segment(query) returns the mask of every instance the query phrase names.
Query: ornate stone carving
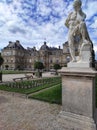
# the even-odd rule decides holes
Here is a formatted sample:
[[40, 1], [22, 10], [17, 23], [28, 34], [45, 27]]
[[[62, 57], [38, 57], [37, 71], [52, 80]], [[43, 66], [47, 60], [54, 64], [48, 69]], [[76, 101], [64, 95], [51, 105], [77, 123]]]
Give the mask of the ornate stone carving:
[[[72, 60], [71, 62], [78, 62], [76, 63], [83, 62], [90, 62], [88, 63], [92, 62], [93, 57], [92, 59], [92, 57], [93, 45], [90, 39], [87, 29], [85, 22], [86, 14], [82, 11], [81, 7], [82, 3], [81, 0], [74, 0], [73, 7], [74, 7], [74, 11], [69, 14], [65, 22], [65, 24], [69, 30], [68, 34], [68, 38], [69, 48]], [[78, 60], [76, 59], [75, 52], [75, 46], [74, 48], [75, 40], [73, 39], [77, 38], [78, 36], [79, 41], [78, 39], [79, 47], [79, 56]]]

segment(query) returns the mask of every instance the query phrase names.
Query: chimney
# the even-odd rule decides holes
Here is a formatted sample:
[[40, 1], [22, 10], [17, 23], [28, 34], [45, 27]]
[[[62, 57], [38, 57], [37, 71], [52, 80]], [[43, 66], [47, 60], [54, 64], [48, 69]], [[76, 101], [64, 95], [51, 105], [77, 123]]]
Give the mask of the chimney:
[[15, 43], [20, 44], [20, 41], [18, 40], [15, 41], [17, 42]]
[[44, 41], [44, 45], [46, 45], [46, 41]]
[[34, 50], [36, 50], [36, 47], [33, 47]]
[[13, 41], [9, 41], [9, 44], [13, 43], [11, 42]]

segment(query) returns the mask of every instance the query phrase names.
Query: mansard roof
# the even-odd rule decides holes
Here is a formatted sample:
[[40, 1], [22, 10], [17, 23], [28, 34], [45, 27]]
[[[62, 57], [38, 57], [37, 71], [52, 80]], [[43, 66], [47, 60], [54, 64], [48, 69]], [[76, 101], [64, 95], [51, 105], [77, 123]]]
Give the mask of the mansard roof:
[[68, 46], [68, 41], [67, 41], [62, 45], [64, 46]]
[[59, 45], [59, 48], [53, 47], [48, 48], [52, 51], [62, 50]]
[[40, 50], [48, 51], [46, 50], [51, 51], [62, 50], [62, 48], [61, 50], [59, 45], [59, 48], [53, 47], [49, 47], [45, 44], [47, 43], [45, 41], [44, 43], [40, 48]]
[[3, 49], [12, 49], [10, 48], [14, 49], [12, 48], [16, 49], [20, 49], [24, 50], [23, 46], [22, 46], [18, 40], [15, 42], [13, 42], [9, 41], [9, 44]]

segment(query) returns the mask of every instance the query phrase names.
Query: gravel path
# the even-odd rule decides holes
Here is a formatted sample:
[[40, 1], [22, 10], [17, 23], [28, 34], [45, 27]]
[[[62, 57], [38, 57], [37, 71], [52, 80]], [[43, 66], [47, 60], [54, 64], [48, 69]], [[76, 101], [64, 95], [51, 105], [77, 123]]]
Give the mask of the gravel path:
[[66, 129], [65, 128], [63, 124], [56, 119], [58, 119], [58, 115], [61, 109], [61, 105], [51, 104], [48, 103], [35, 100], [23, 98], [21, 97], [13, 96], [9, 94], [0, 93], [0, 130], [68, 130]]
[[[18, 78], [25, 77], [25, 74], [3, 74], [2, 78], [3, 82], [9, 81], [13, 81], [14, 78]], [[51, 72], [46, 72], [42, 74], [42, 77], [54, 77], [56, 75], [52, 75]], [[31, 75], [31, 73], [27, 73], [30, 75]], [[35, 75], [34, 78], [36, 78]]]
[[[15, 93], [16, 94], [13, 94], [9, 92], [0, 91], [0, 130], [68, 130], [64, 125], [62, 118], [59, 117], [59, 114], [61, 110], [62, 109], [60, 105], [52, 104], [31, 99], [27, 99], [26, 97], [22, 95], [22, 96]], [[13, 74], [9, 75], [3, 75], [3, 80], [4, 82], [8, 81], [12, 81], [13, 78], [22, 77], [25, 75], [23, 74]], [[55, 76], [54, 75], [50, 75], [50, 73], [45, 73], [44, 72], [43, 77]]]
[[13, 81], [14, 78], [18, 78], [25, 77], [25, 74], [3, 74], [2, 77], [2, 81], [5, 82], [9, 81]]

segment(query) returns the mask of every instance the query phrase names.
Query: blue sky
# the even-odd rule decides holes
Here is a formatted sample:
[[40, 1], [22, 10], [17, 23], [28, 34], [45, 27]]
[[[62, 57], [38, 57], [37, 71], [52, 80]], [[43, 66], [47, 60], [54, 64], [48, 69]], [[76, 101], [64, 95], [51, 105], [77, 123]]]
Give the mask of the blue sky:
[[[67, 34], [68, 30], [65, 26], [64, 23], [67, 16], [73, 9], [72, 4], [73, 4], [73, 0], [0, 0], [0, 48], [1, 48], [5, 47], [8, 43], [9, 41], [13, 41], [20, 40], [21, 44], [26, 48], [27, 47], [31, 47], [36, 46], [39, 50], [40, 46], [44, 43], [45, 38], [49, 46], [53, 46], [57, 47], [60, 45], [62, 48], [62, 44], [66, 41], [67, 41]], [[91, 40], [93, 41], [94, 45], [95, 52], [97, 52], [97, 0], [82, 0], [83, 5], [82, 6], [83, 10], [86, 14], [87, 15], [86, 22]]]

